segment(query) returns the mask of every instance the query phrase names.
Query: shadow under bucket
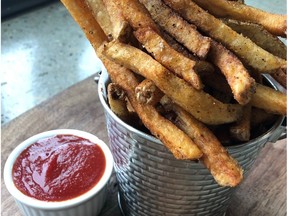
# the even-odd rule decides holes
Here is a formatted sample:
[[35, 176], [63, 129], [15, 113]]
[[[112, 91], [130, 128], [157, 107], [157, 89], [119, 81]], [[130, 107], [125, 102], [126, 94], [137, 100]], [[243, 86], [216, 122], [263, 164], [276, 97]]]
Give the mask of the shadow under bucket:
[[[126, 216], [158, 216], [163, 215], [168, 216], [201, 215], [206, 216], [210, 215], [217, 216], [224, 216], [229, 205], [231, 196], [236, 188], [222, 187], [217, 184], [212, 176], [202, 163], [194, 161], [189, 161], [177, 160], [158, 139], [134, 128], [124, 122], [115, 115], [110, 109], [107, 101], [106, 88], [110, 81], [109, 76], [104, 67], [98, 83], [98, 89], [100, 100], [104, 108], [110, 145], [114, 159], [114, 166], [119, 188], [119, 204], [123, 212]], [[273, 142], [277, 141], [284, 129], [281, 125], [284, 118], [280, 117], [268, 131], [260, 136], [246, 143], [227, 147], [229, 154], [237, 160], [244, 170], [244, 179], [262, 147], [268, 142]], [[270, 83], [273, 87], [278, 89], [271, 81]]]

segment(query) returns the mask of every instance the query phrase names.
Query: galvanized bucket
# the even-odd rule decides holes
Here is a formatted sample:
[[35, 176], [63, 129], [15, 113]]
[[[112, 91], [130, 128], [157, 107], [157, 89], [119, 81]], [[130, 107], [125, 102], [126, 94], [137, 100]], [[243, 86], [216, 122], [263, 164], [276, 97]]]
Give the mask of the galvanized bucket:
[[[120, 196], [119, 203], [124, 215], [129, 216], [159, 216], [163, 215], [168, 216], [203, 215], [224, 216], [230, 202], [230, 198], [235, 188], [220, 187], [214, 180], [210, 173], [200, 162], [176, 160], [173, 156], [159, 140], [154, 137], [132, 127], [121, 120], [111, 111], [107, 103], [106, 88], [110, 80], [104, 67], [98, 83], [98, 89], [100, 100], [104, 108], [106, 117], [107, 127], [110, 145], [114, 159], [114, 166], [118, 183]], [[229, 152], [240, 164], [243, 167], [245, 175], [252, 165], [261, 149], [268, 142], [276, 142], [285, 129], [281, 125], [283, 118], [279, 118], [271, 128], [264, 134], [259, 137], [244, 144], [228, 147]], [[275, 88], [277, 87], [271, 83]]]

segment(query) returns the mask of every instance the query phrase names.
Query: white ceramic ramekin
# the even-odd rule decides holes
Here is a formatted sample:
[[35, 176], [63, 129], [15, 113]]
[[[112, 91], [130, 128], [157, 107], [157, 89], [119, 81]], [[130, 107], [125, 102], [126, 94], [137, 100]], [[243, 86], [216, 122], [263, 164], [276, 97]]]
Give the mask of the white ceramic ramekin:
[[[81, 215], [90, 216], [96, 216], [101, 210], [106, 200], [107, 194], [107, 184], [111, 176], [113, 168], [113, 158], [109, 148], [105, 143], [94, 135], [83, 131], [68, 129], [59, 129], [41, 133], [29, 138], [17, 146], [10, 154], [5, 164], [4, 171], [4, 182], [9, 192], [14, 198], [22, 212], [26, 216], [77, 216]], [[75, 198], [68, 200], [54, 202], [38, 200], [25, 195], [16, 188], [13, 182], [12, 175], [12, 168], [16, 159], [23, 150], [40, 139], [53, 136], [59, 134], [69, 134], [88, 139], [92, 142], [98, 144], [104, 153], [106, 161], [106, 167], [103, 175], [99, 182], [89, 191]]]

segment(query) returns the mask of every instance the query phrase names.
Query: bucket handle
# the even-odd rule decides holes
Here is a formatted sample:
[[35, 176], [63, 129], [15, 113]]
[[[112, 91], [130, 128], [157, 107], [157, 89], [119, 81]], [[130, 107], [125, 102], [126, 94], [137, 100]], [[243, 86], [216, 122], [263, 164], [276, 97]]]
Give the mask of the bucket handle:
[[282, 140], [286, 138], [287, 138], [287, 118], [286, 116], [283, 120], [282, 124], [279, 127], [275, 133], [273, 133], [273, 134], [269, 139], [270, 142], [276, 142], [278, 140]]
[[94, 77], [94, 81], [98, 84], [100, 77], [100, 76], [102, 72], [101, 70], [96, 72]]

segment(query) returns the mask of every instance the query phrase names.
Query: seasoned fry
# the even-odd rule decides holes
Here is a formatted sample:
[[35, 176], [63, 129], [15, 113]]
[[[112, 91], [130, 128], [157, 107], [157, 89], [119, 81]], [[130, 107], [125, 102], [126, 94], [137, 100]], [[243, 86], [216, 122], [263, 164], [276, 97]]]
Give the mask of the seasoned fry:
[[178, 15], [175, 13], [160, 0], [140, 0], [141, 3], [144, 4], [147, 9], [150, 13], [155, 22], [171, 35], [179, 42], [183, 44], [186, 48], [196, 55], [201, 58], [205, 58], [209, 50], [210, 46], [210, 39], [201, 35], [197, 30], [195, 26], [190, 24], [184, 20]]
[[113, 25], [107, 15], [107, 11], [104, 5], [102, 0], [82, 0], [82, 2], [86, 2], [87, 6], [90, 8], [91, 12], [103, 30], [105, 32], [106, 36], [110, 38], [112, 35], [113, 29]]
[[162, 0], [166, 3], [185, 18], [198, 27], [217, 41], [220, 42], [237, 55], [244, 63], [249, 65], [257, 70], [261, 72], [271, 72], [279, 68], [286, 67], [286, 62], [285, 60], [275, 56], [258, 46], [249, 39], [240, 34], [239, 34], [226, 25], [220, 20], [216, 18], [203, 9], [193, 2], [189, 0]]
[[111, 59], [125, 66], [135, 72], [140, 74], [146, 78], [152, 80], [158, 88], [175, 102], [189, 112], [196, 118], [201, 121], [208, 124], [221, 124], [235, 121], [241, 117], [242, 111], [241, 106], [234, 104], [224, 104], [214, 98], [205, 92], [197, 90], [192, 87], [186, 82], [169, 71], [150, 56], [142, 51], [134, 47], [115, 41], [113, 41], [106, 44], [104, 54]]
[[232, 90], [235, 100], [239, 102], [239, 104], [243, 105], [247, 104], [250, 100], [255, 91], [256, 84], [254, 79], [250, 76], [248, 72], [241, 62], [233, 53], [228, 50], [223, 46], [215, 41], [211, 41], [211, 50], [208, 57], [221, 71], [225, 76]]
[[[286, 115], [286, 111], [287, 105], [286, 101], [287, 97], [286, 94], [271, 88], [258, 83], [256, 83], [256, 89], [251, 99], [251, 104], [253, 107], [257, 107], [265, 110], [272, 113], [282, 115]], [[228, 86], [226, 81], [219, 73], [215, 72], [213, 73], [209, 71], [205, 71], [207, 72], [200, 74], [201, 79], [206, 82], [203, 84], [210, 86], [218, 91], [222, 92], [228, 95], [232, 93], [229, 90], [229, 86]]]
[[144, 104], [149, 104], [153, 106], [160, 101], [164, 94], [159, 90], [151, 80], [145, 79], [135, 88], [135, 91], [136, 97], [139, 103]]
[[134, 32], [135, 37], [137, 38], [140, 43], [142, 43], [145, 48], [149, 53], [153, 55], [156, 60], [166, 67], [171, 71], [183, 78], [188, 82], [195, 88], [199, 90], [203, 88], [203, 85], [199, 77], [195, 71], [194, 72], [194, 67], [196, 62], [186, 57], [169, 46], [163, 38], [150, 28], [140, 28]]
[[116, 83], [109, 83], [108, 86], [107, 91], [109, 96], [108, 97], [108, 101], [110, 97], [113, 100], [125, 101], [125, 96], [126, 98], [124, 90]]
[[129, 42], [130, 36], [132, 33], [131, 27], [130, 26], [128, 22], [127, 22], [122, 14], [122, 12], [114, 0], [105, 0], [103, 2], [107, 10], [111, 23], [113, 23], [112, 28], [112, 35], [114, 39], [118, 39], [123, 42]]
[[250, 137], [251, 125], [250, 126], [251, 118], [251, 104], [248, 104], [244, 106], [243, 111], [243, 116], [240, 120], [230, 127], [230, 133], [231, 137], [239, 141], [249, 141]]
[[181, 44], [165, 31], [162, 31], [162, 36], [169, 45], [174, 49], [180, 53], [181, 53], [186, 57], [191, 59], [195, 61], [198, 60], [199, 60], [196, 56], [191, 53], [188, 49]]
[[142, 124], [137, 114], [133, 108], [132, 108], [129, 100], [127, 99], [125, 91], [116, 83], [109, 83], [107, 87], [107, 93], [108, 103], [110, 107], [110, 108], [120, 119], [129, 124], [132, 125], [137, 128], [141, 126]]
[[126, 122], [128, 122], [131, 116], [127, 108], [125, 98], [125, 93], [118, 84], [114, 83], [110, 83], [108, 86], [107, 90], [108, 100], [111, 110], [121, 119]]
[[[152, 105], [154, 105], [158, 103], [161, 98], [162, 98], [163, 94], [153, 82], [147, 79], [143, 80], [136, 89], [136, 93], [140, 95], [138, 96], [137, 94], [137, 98], [140, 103], [148, 103]], [[232, 95], [216, 90], [212, 92], [211, 91], [211, 95], [217, 99], [224, 103], [228, 103], [231, 102]], [[219, 83], [220, 85], [218, 86], [221, 86], [221, 83]], [[151, 99], [151, 103], [150, 101]]]
[[87, 38], [95, 49], [99, 47], [103, 42], [107, 40], [107, 38], [105, 34], [100, 26], [93, 16], [91, 11], [84, 1], [80, 0], [68, 1], [70, 0], [61, 0], [61, 1], [67, 9], [71, 15], [81, 28], [85, 34]]
[[265, 50], [283, 59], [286, 59], [287, 49], [286, 45], [277, 37], [268, 32], [264, 27], [258, 24], [229, 19], [222, 19], [223, 22], [230, 27], [235, 31], [249, 38], [256, 44]]
[[253, 106], [259, 108], [271, 113], [276, 114], [282, 115], [286, 115], [287, 107], [287, 95], [281, 92], [266, 86], [259, 84], [257, 84], [256, 89], [256, 91], [251, 100], [252, 107]]
[[127, 20], [134, 30], [136, 30], [139, 28], [145, 27], [149, 27], [153, 29], [157, 32], [161, 32], [160, 31], [158, 27], [151, 17], [149, 13], [143, 5], [137, 0], [118, 0], [120, 1], [116, 1], [116, 3], [121, 9], [122, 13], [126, 20]]
[[206, 1], [200, 0], [192, 0], [204, 9], [209, 11], [213, 15], [217, 17], [223, 17], [230, 18], [243, 21], [247, 21], [260, 24], [265, 27], [268, 31], [275, 35], [285, 37], [287, 28], [287, 19], [285, 15], [273, 14], [238, 2], [234, 2], [225, 0], [204, 0]]
[[204, 72], [207, 71], [214, 71], [214, 67], [210, 62], [203, 60], [201, 60], [194, 55], [185, 47], [173, 38], [167, 33], [164, 31], [162, 31], [162, 36], [165, 41], [175, 50], [185, 56], [185, 57], [190, 59], [196, 62], [196, 63], [194, 66], [194, 70], [198, 73]]
[[228, 153], [211, 131], [202, 123], [198, 121], [192, 116], [180, 107], [174, 104], [170, 101], [166, 99], [162, 99], [161, 103], [166, 107], [168, 102], [168, 107], [172, 109], [176, 113], [176, 117], [171, 120], [193, 140], [203, 153], [201, 160], [204, 164], [210, 171], [212, 175], [215, 179], [219, 185], [224, 186], [234, 187], [238, 185], [241, 181], [243, 177], [243, 170], [234, 159], [230, 157]]
[[214, 67], [210, 62], [203, 60], [200, 59], [194, 55], [185, 47], [173, 38], [167, 33], [164, 31], [162, 31], [162, 36], [165, 41], [175, 50], [179, 53], [180, 53], [186, 57], [196, 62], [194, 69], [197, 73], [197, 74], [208, 71], [212, 72], [214, 71]]
[[146, 104], [141, 104], [137, 101], [134, 90], [139, 84], [137, 80], [131, 71], [120, 65], [108, 59], [102, 55], [102, 48], [100, 47], [97, 52], [98, 57], [101, 59], [107, 70], [113, 82], [117, 83], [124, 89], [129, 100], [131, 104], [137, 113], [139, 117], [143, 123], [151, 132], [155, 136], [160, 139], [163, 143], [173, 154], [175, 158], [180, 159], [187, 159], [192, 160], [199, 159], [202, 155], [202, 153], [195, 143], [182, 131], [169, 121], [160, 115], [154, 107], [150, 105]]

